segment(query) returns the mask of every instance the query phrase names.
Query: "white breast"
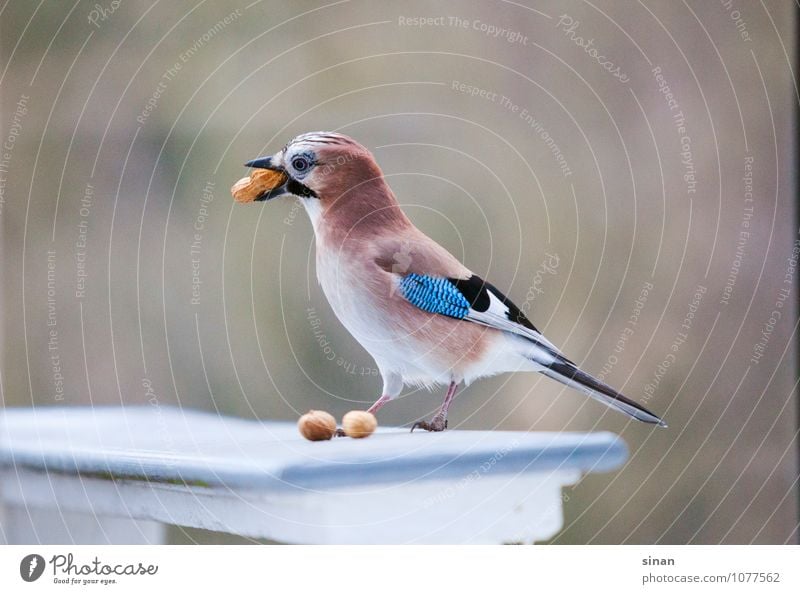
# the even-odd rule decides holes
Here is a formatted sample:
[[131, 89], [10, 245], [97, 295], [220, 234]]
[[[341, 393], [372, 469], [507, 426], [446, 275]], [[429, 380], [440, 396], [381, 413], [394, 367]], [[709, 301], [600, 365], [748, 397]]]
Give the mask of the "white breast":
[[323, 209], [320, 200], [316, 198], [311, 197], [309, 198], [299, 198], [303, 205], [308, 215], [317, 236], [317, 240], [319, 241], [319, 235], [317, 232], [321, 217], [323, 213]]

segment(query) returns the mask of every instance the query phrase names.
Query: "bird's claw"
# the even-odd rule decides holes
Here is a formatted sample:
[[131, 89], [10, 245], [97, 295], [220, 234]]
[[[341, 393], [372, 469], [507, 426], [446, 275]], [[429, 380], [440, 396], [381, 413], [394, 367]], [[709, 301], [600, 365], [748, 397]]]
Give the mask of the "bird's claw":
[[444, 430], [447, 428], [448, 424], [447, 420], [441, 417], [437, 416], [432, 419], [430, 423], [426, 421], [419, 421], [414, 424], [411, 429], [411, 432], [418, 428], [431, 432], [439, 432]]

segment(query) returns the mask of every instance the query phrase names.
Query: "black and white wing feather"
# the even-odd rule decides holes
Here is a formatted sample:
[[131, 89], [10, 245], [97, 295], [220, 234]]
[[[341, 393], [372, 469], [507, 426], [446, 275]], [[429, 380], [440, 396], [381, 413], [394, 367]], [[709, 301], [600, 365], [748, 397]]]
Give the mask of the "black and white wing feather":
[[500, 330], [519, 335], [545, 347], [555, 355], [560, 354], [557, 348], [540, 333], [520, 309], [494, 286], [474, 274], [466, 279], [436, 277], [412, 273], [401, 278], [399, 284], [401, 294], [414, 305], [426, 311], [481, 324]]

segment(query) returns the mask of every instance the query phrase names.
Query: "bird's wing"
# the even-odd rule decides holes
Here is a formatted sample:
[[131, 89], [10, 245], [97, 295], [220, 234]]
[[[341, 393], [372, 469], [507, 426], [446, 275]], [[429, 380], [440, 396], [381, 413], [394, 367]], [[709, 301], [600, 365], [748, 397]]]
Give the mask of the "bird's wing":
[[519, 308], [494, 286], [471, 272], [444, 248], [417, 230], [412, 229], [400, 237], [387, 238], [373, 243], [375, 263], [381, 268], [392, 275], [398, 291], [408, 302], [425, 311], [480, 324], [521, 336], [543, 347], [553, 355], [561, 355], [558, 349], [543, 336]]
[[542, 335], [521, 310], [493, 285], [473, 274], [466, 278], [439, 277], [415, 273], [398, 276], [397, 281], [400, 294], [409, 302], [422, 310], [484, 325], [524, 337], [539, 345], [543, 345], [554, 355], [560, 355], [558, 349]]

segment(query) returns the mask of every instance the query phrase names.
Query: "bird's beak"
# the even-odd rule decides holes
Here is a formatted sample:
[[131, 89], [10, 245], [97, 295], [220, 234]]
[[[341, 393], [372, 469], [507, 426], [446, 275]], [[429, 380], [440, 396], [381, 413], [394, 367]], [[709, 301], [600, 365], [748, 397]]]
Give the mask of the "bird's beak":
[[275, 171], [279, 171], [283, 169], [272, 164], [272, 157], [259, 157], [259, 158], [249, 161], [244, 166], [255, 168], [267, 169]]
[[261, 157], [247, 162], [244, 166], [261, 169], [265, 169], [283, 174], [274, 178], [276, 185], [270, 187], [266, 187], [264, 192], [254, 199], [257, 201], [267, 201], [285, 194], [289, 193], [286, 186], [291, 179], [282, 167], [272, 164], [271, 157]]

